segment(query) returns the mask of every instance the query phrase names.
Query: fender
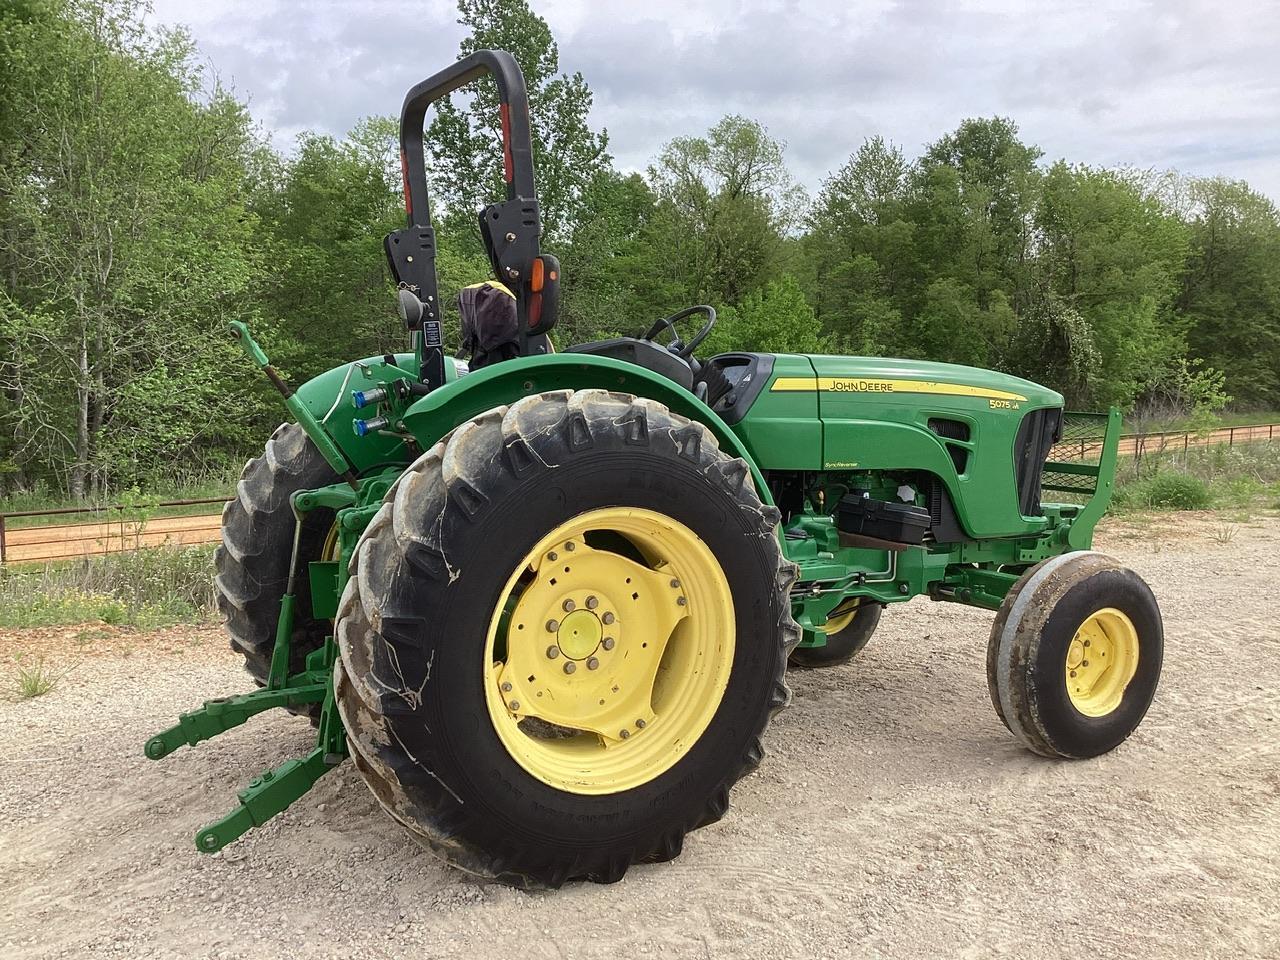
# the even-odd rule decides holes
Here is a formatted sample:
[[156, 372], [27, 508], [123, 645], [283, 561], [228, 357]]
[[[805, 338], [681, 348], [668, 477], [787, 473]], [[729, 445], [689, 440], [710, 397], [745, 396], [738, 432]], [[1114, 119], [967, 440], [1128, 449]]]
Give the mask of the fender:
[[[360, 438], [354, 433], [352, 425], [355, 418], [372, 415], [369, 411], [357, 411], [352, 400], [352, 391], [371, 387], [405, 378], [416, 379], [417, 361], [413, 353], [394, 354], [394, 363], [388, 363], [385, 356], [375, 356], [338, 366], [316, 376], [297, 388], [295, 392], [310, 412], [325, 428], [358, 474], [392, 464], [407, 464], [414, 458], [403, 439], [390, 434], [374, 432]], [[457, 380], [457, 368], [450, 358], [446, 358], [445, 369], [446, 381]]]
[[451, 430], [480, 413], [536, 393], [567, 389], [577, 390], [595, 388], [630, 394], [663, 403], [672, 411], [707, 426], [724, 452], [742, 459], [749, 468], [761, 501], [772, 506], [772, 499], [760, 469], [748, 450], [718, 415], [694, 395], [668, 379], [632, 363], [586, 354], [548, 354], [495, 364], [451, 382], [414, 402], [400, 420], [425, 451]]

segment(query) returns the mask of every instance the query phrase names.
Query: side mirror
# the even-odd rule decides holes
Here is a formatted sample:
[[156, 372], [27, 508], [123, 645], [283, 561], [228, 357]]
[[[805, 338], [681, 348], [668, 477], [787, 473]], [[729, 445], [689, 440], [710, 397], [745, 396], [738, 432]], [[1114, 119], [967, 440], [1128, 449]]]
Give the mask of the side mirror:
[[400, 288], [397, 293], [397, 311], [408, 329], [413, 330], [418, 329], [421, 323], [423, 314], [423, 305], [421, 300], [411, 291], [405, 288]]

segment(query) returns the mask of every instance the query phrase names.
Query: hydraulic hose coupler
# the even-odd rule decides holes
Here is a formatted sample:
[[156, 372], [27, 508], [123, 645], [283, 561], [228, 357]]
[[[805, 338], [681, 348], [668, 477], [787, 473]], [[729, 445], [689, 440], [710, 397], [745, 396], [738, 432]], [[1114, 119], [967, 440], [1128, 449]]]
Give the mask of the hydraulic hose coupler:
[[383, 416], [379, 416], [366, 420], [361, 420], [357, 419], [353, 421], [353, 425], [354, 431], [357, 436], [363, 437], [370, 433], [378, 431], [387, 428], [390, 424], [389, 418]]
[[386, 399], [389, 395], [387, 389], [383, 387], [377, 387], [369, 389], [352, 391], [352, 401], [355, 408], [358, 409], [374, 404]]

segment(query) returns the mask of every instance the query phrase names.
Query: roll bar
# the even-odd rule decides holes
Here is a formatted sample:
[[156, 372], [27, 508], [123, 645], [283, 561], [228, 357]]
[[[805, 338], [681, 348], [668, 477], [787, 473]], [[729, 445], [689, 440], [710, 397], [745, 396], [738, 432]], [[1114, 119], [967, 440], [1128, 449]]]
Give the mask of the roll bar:
[[[488, 74], [494, 78], [498, 91], [503, 134], [504, 178], [507, 184], [506, 199], [536, 200], [527, 93], [520, 67], [508, 52], [495, 50], [479, 50], [414, 86], [406, 95], [402, 109], [400, 126], [402, 161], [405, 175], [406, 205], [410, 226], [420, 223], [429, 223], [429, 215], [425, 160], [424, 134], [426, 110], [431, 104], [467, 84]], [[414, 211], [419, 215], [415, 222]]]
[[539, 255], [540, 215], [536, 196], [527, 93], [521, 69], [509, 52], [480, 49], [414, 86], [407, 94], [401, 111], [400, 144], [408, 227], [388, 235], [383, 243], [393, 275], [400, 286], [413, 292], [423, 303], [423, 315], [418, 323], [422, 381], [431, 389], [444, 382], [441, 318], [435, 263], [436, 254], [434, 230], [431, 226], [424, 137], [426, 113], [430, 105], [470, 82], [491, 74], [498, 88], [506, 200], [489, 206], [480, 215], [481, 231], [496, 277], [515, 293], [523, 354], [530, 338], [540, 336], [555, 325], [559, 266], [554, 257]]

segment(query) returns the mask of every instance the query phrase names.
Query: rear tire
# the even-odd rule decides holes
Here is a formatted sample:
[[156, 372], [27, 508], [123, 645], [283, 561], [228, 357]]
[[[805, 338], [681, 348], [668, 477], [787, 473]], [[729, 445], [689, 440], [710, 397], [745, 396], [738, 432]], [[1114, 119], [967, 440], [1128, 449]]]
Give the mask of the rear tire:
[[1162, 666], [1163, 632], [1160, 610], [1150, 588], [1138, 575], [1105, 555], [1083, 551], [1050, 558], [1027, 571], [1004, 599], [991, 630], [987, 660], [988, 687], [996, 712], [1015, 737], [1034, 753], [1053, 758], [1088, 758], [1110, 751], [1126, 739], [1141, 722], [1154, 697]]
[[[217, 604], [225, 619], [232, 649], [243, 656], [246, 670], [261, 685], [267, 683], [282, 599], [287, 585], [295, 523], [289, 497], [296, 491], [330, 485], [339, 479], [300, 426], [288, 422], [279, 426], [267, 443], [263, 456], [248, 461], [238, 484], [236, 498], [225, 505], [222, 520], [222, 542], [215, 554]], [[290, 673], [304, 669], [306, 655], [320, 647], [331, 628], [329, 620], [315, 620], [310, 613], [310, 587], [305, 563], [319, 559], [334, 517], [332, 510], [318, 509], [305, 514], [299, 547], [300, 569], [296, 585], [296, 600]], [[318, 717], [319, 705], [311, 705], [305, 713]]]
[[[828, 634], [824, 645], [811, 647], [799, 646], [791, 653], [790, 662], [793, 666], [816, 669], [840, 665], [850, 662], [868, 643], [877, 627], [883, 612], [883, 605], [860, 598], [848, 624], [837, 630]], [[836, 619], [834, 614], [830, 619]]]
[[[474, 418], [440, 441], [399, 479], [360, 541], [339, 610], [335, 693], [356, 767], [385, 810], [440, 857], [473, 874], [525, 888], [557, 887], [567, 880], [618, 881], [632, 863], [670, 860], [679, 854], [686, 833], [724, 816], [731, 786], [763, 759], [761, 736], [771, 714], [788, 702], [785, 659], [801, 634], [790, 614], [789, 592], [796, 570], [782, 555], [776, 529], [780, 515], [755, 494], [746, 464], [721, 452], [709, 431], [652, 401], [596, 390], [535, 395]], [[708, 648], [686, 664], [694, 676], [717, 669], [725, 679], [700, 728], [649, 767], [648, 744], [662, 744], [678, 720], [659, 711], [614, 741], [540, 720], [530, 733], [539, 751], [581, 748], [587, 752], [564, 781], [553, 765], [540, 769], [518, 753], [502, 712], [525, 713], [530, 703], [556, 706], [573, 696], [574, 683], [625, 674], [624, 661], [643, 658], [632, 603], [652, 585], [642, 602], [674, 604], [687, 591], [686, 617], [670, 636], [669, 653], [701, 629], [693, 618], [703, 606], [678, 549], [656, 556], [644, 540], [622, 545], [618, 527], [592, 527], [570, 546], [559, 533], [590, 518], [618, 514], [656, 519], [697, 535], [687, 541], [710, 558], [705, 569], [729, 587], [719, 608], [735, 624], [720, 649], [733, 650], [728, 665]], [[526, 618], [521, 603], [563, 578], [562, 591], [599, 553], [648, 567], [608, 598], [612, 585], [577, 593], [578, 601]], [[600, 642], [597, 666], [576, 645], [592, 630], [588, 607], [619, 637]], [[529, 656], [509, 687], [489, 671]], [[640, 772], [621, 773], [628, 756], [643, 756]], [[663, 658], [664, 685], [684, 682]], [[595, 708], [595, 693], [581, 699], [583, 722]], [[534, 700], [554, 683], [565, 697]], [[571, 615], [588, 633], [565, 634]], [[657, 683], [644, 702], [659, 703]]]

